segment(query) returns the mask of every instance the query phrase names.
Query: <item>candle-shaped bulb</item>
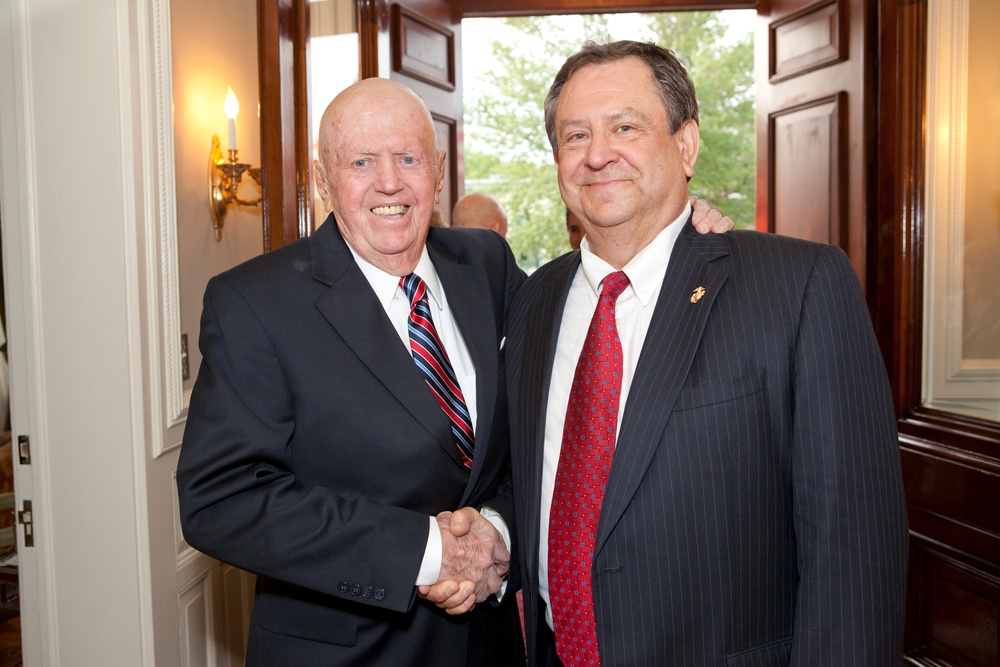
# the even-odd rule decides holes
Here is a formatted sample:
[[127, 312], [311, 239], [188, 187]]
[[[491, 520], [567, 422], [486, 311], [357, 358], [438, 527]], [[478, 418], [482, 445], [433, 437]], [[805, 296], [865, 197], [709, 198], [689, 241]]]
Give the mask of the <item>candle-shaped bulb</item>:
[[230, 87], [229, 86], [224, 106], [225, 113], [228, 119], [229, 149], [236, 150], [236, 117], [239, 112], [239, 103], [237, 98]]

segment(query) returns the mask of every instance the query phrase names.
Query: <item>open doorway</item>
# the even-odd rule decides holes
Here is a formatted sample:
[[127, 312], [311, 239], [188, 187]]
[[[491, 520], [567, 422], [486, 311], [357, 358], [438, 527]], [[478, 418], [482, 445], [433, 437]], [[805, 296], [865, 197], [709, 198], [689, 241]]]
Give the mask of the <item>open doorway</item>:
[[691, 191], [734, 219], [738, 227], [755, 227], [754, 119], [755, 105], [753, 30], [757, 12], [750, 10], [726, 10], [710, 12], [668, 12], [463, 19], [462, 28], [465, 192], [485, 192], [497, 198], [506, 210], [509, 228], [508, 239], [519, 265], [529, 271], [569, 250], [566, 213], [558, 191], [550, 147], [543, 127], [542, 104], [549, 85], [562, 62], [587, 39], [628, 39], [652, 41], [673, 50], [686, 65], [698, 91], [702, 143], [711, 150], [703, 151]]

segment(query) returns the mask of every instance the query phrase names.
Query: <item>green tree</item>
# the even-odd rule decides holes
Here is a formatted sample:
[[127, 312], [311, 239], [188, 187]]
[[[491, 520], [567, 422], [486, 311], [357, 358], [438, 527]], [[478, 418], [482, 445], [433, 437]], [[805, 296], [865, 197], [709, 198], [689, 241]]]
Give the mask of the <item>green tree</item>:
[[519, 263], [528, 270], [569, 250], [565, 227], [565, 210], [559, 192], [550, 148], [544, 129], [542, 106], [550, 83], [562, 62], [588, 39], [652, 39], [675, 52], [688, 67], [698, 91], [703, 148], [691, 190], [734, 218], [739, 226], [752, 226], [754, 209], [753, 140], [753, 81], [752, 44], [748, 38], [735, 44], [724, 42], [726, 26], [715, 13], [703, 12], [644, 14], [636, 24], [641, 34], [617, 34], [613, 15], [526, 17], [502, 19], [490, 39], [493, 68], [481, 82], [467, 88], [465, 128], [466, 191], [489, 191], [505, 205], [509, 221], [508, 239]]

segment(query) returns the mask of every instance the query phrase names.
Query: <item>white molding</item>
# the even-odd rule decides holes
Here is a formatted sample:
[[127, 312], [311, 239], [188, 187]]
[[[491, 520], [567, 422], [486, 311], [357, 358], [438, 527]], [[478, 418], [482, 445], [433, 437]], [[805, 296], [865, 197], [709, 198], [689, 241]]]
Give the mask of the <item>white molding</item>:
[[925, 272], [923, 379], [924, 403], [930, 407], [987, 419], [1000, 420], [1000, 360], [962, 358], [964, 250], [968, 82], [968, 38], [969, 0], [930, 0], [928, 7], [927, 96], [927, 217], [926, 228], [927, 248]]
[[26, 663], [48, 667], [60, 664], [56, 591], [52, 584], [56, 579], [52, 523], [49, 509], [52, 485], [50, 464], [46, 454], [48, 413], [45, 384], [45, 361], [38, 343], [43, 339], [42, 296], [40, 279], [36, 172], [38, 167], [35, 142], [29, 0], [10, 0], [0, 5], [0, 44], [6, 43], [0, 56], [0, 89], [5, 91], [0, 102], [0, 185], [3, 189], [3, 264], [8, 316], [7, 331], [12, 393], [10, 404], [13, 435], [30, 435], [33, 458], [31, 467], [15, 466], [17, 504], [27, 497], [33, 501], [34, 548], [26, 551], [20, 526], [16, 531], [18, 538], [22, 641], [22, 656]]
[[185, 392], [181, 375], [180, 289], [178, 271], [178, 262], [172, 97], [170, 18], [169, 0], [148, 0], [148, 17], [144, 22], [140, 51], [143, 65], [139, 71], [143, 101], [143, 171], [146, 175], [144, 196], [149, 306], [147, 335], [150, 352], [150, 390], [155, 422], [152, 445], [154, 458], [158, 458], [180, 446], [180, 438], [169, 432], [186, 421], [189, 392]]

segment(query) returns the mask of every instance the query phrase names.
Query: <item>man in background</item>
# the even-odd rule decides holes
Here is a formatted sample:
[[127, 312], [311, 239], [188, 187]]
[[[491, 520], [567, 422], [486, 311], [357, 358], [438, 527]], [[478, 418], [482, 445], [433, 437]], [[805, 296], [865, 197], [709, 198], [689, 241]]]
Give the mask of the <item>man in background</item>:
[[508, 226], [507, 216], [500, 202], [493, 196], [483, 192], [473, 192], [464, 196], [457, 201], [453, 209], [452, 222], [453, 227], [489, 229], [506, 238]]
[[568, 207], [566, 210], [566, 227], [570, 246], [572, 250], [579, 250], [582, 239], [584, 234], [583, 227], [578, 217]]

